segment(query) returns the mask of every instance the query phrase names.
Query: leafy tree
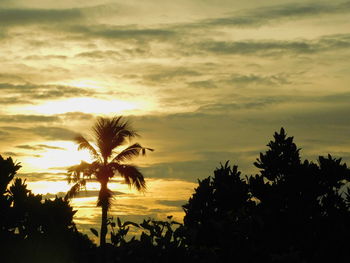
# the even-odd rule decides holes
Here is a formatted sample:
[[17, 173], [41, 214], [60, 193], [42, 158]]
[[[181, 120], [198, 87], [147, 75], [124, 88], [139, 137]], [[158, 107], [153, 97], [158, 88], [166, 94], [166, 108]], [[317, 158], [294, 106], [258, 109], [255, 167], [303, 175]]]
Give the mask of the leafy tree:
[[[237, 166], [230, 167], [227, 162], [214, 171], [214, 176], [199, 181], [199, 185], [195, 190], [195, 192], [189, 200], [188, 203], [183, 206], [185, 213], [184, 221], [186, 240], [189, 245], [197, 248], [204, 247], [209, 250], [215, 251], [215, 253], [220, 255], [220, 261], [231, 256], [231, 252], [235, 251], [239, 251], [242, 256], [247, 257], [247, 253], [250, 252], [248, 246], [250, 235], [250, 230], [252, 218], [251, 217], [255, 207], [255, 203], [252, 199], [247, 182], [241, 178], [241, 172], [239, 172]], [[244, 235], [238, 234], [239, 233], [244, 233]]]
[[[252, 195], [258, 200], [257, 210], [265, 225], [257, 235], [268, 236], [268, 249], [271, 255], [277, 255], [286, 254], [290, 251], [297, 251], [301, 257], [310, 262], [327, 259], [338, 262], [340, 258], [346, 258], [343, 251], [346, 240], [341, 237], [349, 232], [350, 213], [344, 190], [348, 189], [350, 171], [345, 164], [341, 164], [341, 159], [333, 158], [330, 154], [326, 157], [319, 156], [317, 165], [307, 160], [300, 162], [299, 150], [293, 141], [293, 137], [288, 137], [282, 127], [280, 133], [275, 133], [274, 138], [268, 145], [269, 149], [265, 154], [261, 154], [255, 165], [261, 169], [260, 174], [250, 178], [249, 184]], [[334, 243], [328, 243], [331, 239]]]
[[184, 207], [185, 211], [184, 225], [187, 234], [190, 238], [186, 239], [191, 246], [203, 246], [214, 250], [221, 259], [228, 256], [236, 259], [241, 262], [318, 262], [323, 261], [342, 262], [347, 260], [347, 237], [350, 233], [350, 169], [340, 160], [329, 155], [325, 157], [320, 156], [317, 163], [306, 160], [302, 161], [300, 157], [300, 150], [293, 141], [293, 137], [288, 137], [283, 127], [279, 132], [275, 132], [273, 140], [269, 142], [267, 151], [261, 154], [254, 164], [261, 171], [256, 175], [243, 180], [235, 165], [232, 169], [226, 164], [215, 170], [213, 178], [209, 177], [201, 181], [189, 201]]
[[86, 180], [94, 176], [100, 184], [100, 188], [97, 205], [102, 208], [102, 213], [100, 237], [100, 245], [104, 246], [106, 242], [107, 226], [107, 214], [111, 204], [112, 192], [108, 187], [108, 182], [114, 175], [118, 174], [123, 177], [126, 184], [136, 187], [136, 190], [143, 191], [146, 186], [143, 174], [139, 171], [137, 167], [132, 165], [124, 163], [140, 154], [145, 154], [147, 150], [153, 151], [153, 149], [142, 147], [139, 143], [135, 143], [118, 152], [119, 147], [124, 145], [131, 139], [138, 135], [127, 120], [121, 117], [105, 118], [99, 117], [93, 127], [94, 145], [81, 135], [76, 137], [75, 141], [78, 145], [78, 149], [88, 149], [94, 159], [93, 163], [82, 162], [78, 165], [71, 167], [68, 171], [68, 180], [75, 183], [67, 194], [67, 199], [77, 194], [81, 187], [85, 186]]
[[70, 206], [68, 201], [61, 198], [56, 198], [52, 200], [47, 199], [43, 200], [41, 195], [33, 194], [27, 187], [26, 182], [19, 178], [13, 178], [20, 167], [18, 163], [13, 162], [12, 158], [3, 159], [0, 155], [0, 182], [1, 186], [0, 201], [0, 246], [1, 262], [25, 262], [29, 261], [34, 262], [86, 262], [87, 258], [87, 252], [93, 249], [93, 243], [89, 240], [87, 236], [78, 232], [73, 221], [73, 216], [76, 211]]

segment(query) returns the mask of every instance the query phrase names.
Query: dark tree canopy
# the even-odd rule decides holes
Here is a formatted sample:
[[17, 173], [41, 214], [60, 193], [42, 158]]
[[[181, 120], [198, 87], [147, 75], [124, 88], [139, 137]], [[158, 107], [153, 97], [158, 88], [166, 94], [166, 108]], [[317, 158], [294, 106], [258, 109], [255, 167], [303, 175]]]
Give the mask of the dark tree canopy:
[[27, 187], [26, 182], [19, 178], [14, 178], [17, 171], [21, 166], [13, 162], [12, 158], [3, 159], [0, 154], [0, 256], [0, 262], [82, 262], [87, 259], [86, 252], [93, 248], [93, 244], [87, 237], [78, 232], [73, 221], [73, 216], [76, 211], [70, 206], [68, 201], [57, 197], [53, 200], [47, 199], [43, 200], [42, 196], [33, 194]]
[[235, 258], [241, 262], [295, 262], [320, 262], [326, 259], [332, 262], [344, 262], [348, 258], [347, 251], [347, 237], [350, 233], [350, 197], [349, 192], [350, 170], [340, 159], [334, 158], [330, 155], [326, 157], [319, 156], [317, 164], [307, 160], [301, 161], [300, 150], [293, 141], [293, 137], [288, 137], [283, 128], [274, 134], [274, 140], [269, 142], [267, 152], [261, 153], [254, 165], [261, 170], [259, 174], [242, 179], [235, 165], [232, 169], [226, 164], [215, 170], [213, 178], [209, 177], [201, 181], [189, 201], [184, 207], [185, 213], [184, 224], [190, 234], [189, 239], [194, 246], [205, 246], [216, 249], [223, 258], [227, 256]]
[[[44, 200], [27, 189], [25, 181], [13, 178], [20, 166], [10, 158], [5, 160], [0, 155], [0, 236], [1, 262], [23, 262], [18, 259], [28, 258], [33, 262], [89, 262], [93, 263], [146, 262], [198, 262], [202, 263], [223, 262], [294, 262], [347, 262], [349, 257], [347, 240], [350, 233], [350, 170], [342, 160], [329, 155], [325, 157], [320, 156], [316, 162], [301, 159], [301, 151], [294, 142], [293, 137], [288, 137], [283, 127], [268, 144], [267, 152], [261, 154], [254, 164], [260, 171], [253, 176], [243, 176], [236, 166], [231, 167], [227, 162], [215, 170], [213, 175], [199, 181], [194, 193], [183, 207], [185, 212], [184, 224], [173, 221], [171, 216], [165, 221], [147, 219], [140, 223], [115, 221], [109, 217], [107, 222], [110, 229], [111, 243], [97, 249], [82, 235], [77, 231], [73, 222], [74, 212], [66, 199]], [[132, 226], [143, 233], [138, 237], [126, 238], [127, 234]], [[97, 236], [98, 231], [92, 231]], [[22, 253], [17, 253], [19, 247]]]

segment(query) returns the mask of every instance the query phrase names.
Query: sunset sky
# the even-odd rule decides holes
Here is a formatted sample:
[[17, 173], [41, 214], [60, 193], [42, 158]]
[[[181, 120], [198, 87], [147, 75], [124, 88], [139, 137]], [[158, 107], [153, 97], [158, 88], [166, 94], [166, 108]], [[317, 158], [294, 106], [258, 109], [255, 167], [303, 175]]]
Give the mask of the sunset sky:
[[[314, 160], [320, 155], [331, 154], [350, 161], [350, 1], [265, 0], [210, 0], [85, 1], [77, 0], [0, 0], [0, 142], [2, 155], [12, 157], [22, 164], [21, 174], [33, 191], [50, 197], [69, 189], [64, 174], [67, 167], [89, 159], [88, 152], [78, 152], [72, 140], [77, 132], [88, 137], [96, 116], [126, 115], [141, 135], [137, 141], [156, 151], [135, 160], [147, 179], [148, 191], [142, 195], [115, 180], [111, 185], [117, 195], [110, 215], [136, 220], [149, 217], [163, 219], [170, 214], [181, 220], [183, 215], [181, 207], [190, 196], [199, 178], [206, 178], [222, 162], [229, 160], [248, 175], [257, 172], [252, 164], [271, 138], [274, 131], [283, 126], [302, 149], [302, 157]], [[95, 208], [98, 185], [92, 182], [82, 196], [72, 202], [79, 211], [75, 220], [81, 228], [99, 224], [100, 210]]]

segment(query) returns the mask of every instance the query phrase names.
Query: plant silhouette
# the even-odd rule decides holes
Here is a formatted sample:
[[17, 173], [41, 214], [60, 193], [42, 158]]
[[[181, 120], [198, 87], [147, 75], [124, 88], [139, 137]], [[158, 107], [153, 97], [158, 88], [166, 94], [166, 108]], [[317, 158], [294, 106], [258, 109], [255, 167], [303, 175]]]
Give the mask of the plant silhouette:
[[[316, 162], [301, 159], [301, 151], [294, 142], [294, 138], [288, 136], [283, 128], [274, 134], [273, 139], [268, 143], [266, 152], [260, 154], [254, 165], [260, 170], [256, 175], [243, 177], [237, 166], [230, 166], [228, 162], [215, 169], [214, 175], [198, 181], [198, 186], [184, 207], [185, 215], [183, 224], [173, 221], [171, 215], [164, 221], [148, 219], [140, 223], [123, 222], [119, 219], [107, 218], [105, 224], [111, 226], [111, 243], [96, 247], [86, 236], [78, 232], [73, 221], [74, 212], [67, 199], [71, 196], [93, 175], [104, 184], [106, 190], [108, 181], [116, 172], [121, 172], [115, 167], [124, 166], [121, 162], [148, 150], [135, 143], [121, 151], [118, 158], [109, 156], [107, 151], [96, 149], [81, 137], [76, 139], [80, 141], [79, 148], [89, 149], [92, 154], [96, 153], [96, 161], [90, 164], [84, 163], [71, 168], [71, 179], [76, 183], [65, 199], [57, 198], [50, 200], [43, 200], [41, 195], [35, 195], [28, 189], [25, 181], [14, 176], [21, 166], [10, 158], [4, 159], [0, 156], [0, 262], [88, 262], [93, 263], [118, 262], [180, 262], [184, 261], [205, 263], [233, 261], [254, 263], [259, 262], [348, 262], [348, 245], [347, 240], [350, 233], [350, 169], [341, 160], [330, 155], [318, 158]], [[143, 175], [138, 172], [136, 176], [123, 174], [124, 178], [141, 190], [145, 187]], [[99, 119], [98, 127], [113, 126], [110, 122], [125, 123], [121, 118]], [[128, 138], [137, 135], [125, 124], [128, 129], [124, 138], [119, 138], [118, 145], [126, 143]], [[142, 233], [137, 237], [126, 237], [132, 227]], [[108, 146], [107, 142], [102, 143], [96, 138], [97, 147]], [[105, 163], [103, 156], [108, 156]]]
[[213, 178], [209, 177], [201, 181], [189, 201], [184, 207], [185, 213], [184, 224], [190, 245], [196, 247], [206, 247], [210, 250], [214, 248], [221, 261], [228, 257], [235, 258], [240, 262], [321, 262], [325, 260], [335, 262], [342, 262], [347, 261], [347, 237], [350, 233], [350, 192], [349, 188], [350, 170], [340, 159], [334, 158], [330, 155], [318, 158], [318, 163], [314, 163], [307, 160], [301, 161], [300, 150], [293, 141], [293, 137], [288, 137], [283, 127], [279, 133], [274, 133], [274, 140], [269, 142], [267, 152], [261, 153], [254, 165], [261, 170], [258, 175], [247, 177], [243, 181], [235, 165], [231, 170], [227, 163], [216, 170]]
[[19, 178], [14, 177], [21, 166], [13, 161], [11, 157], [4, 159], [0, 154], [0, 245], [1, 262], [87, 262], [89, 251], [92, 251], [94, 246], [87, 236], [78, 232], [73, 221], [73, 216], [76, 211], [70, 206], [68, 201], [61, 198], [56, 198], [52, 200], [47, 199], [43, 200], [41, 195], [34, 195], [27, 187], [26, 182]]
[[68, 181], [75, 183], [67, 194], [66, 198], [74, 197], [78, 193], [80, 189], [86, 185], [86, 180], [94, 176], [100, 184], [100, 188], [97, 205], [102, 208], [102, 213], [100, 237], [100, 246], [105, 246], [106, 242], [108, 211], [111, 204], [112, 192], [108, 187], [109, 180], [117, 174], [124, 178], [125, 183], [130, 186], [134, 186], [137, 190], [141, 191], [145, 190], [146, 186], [143, 174], [139, 170], [136, 166], [124, 163], [140, 154], [145, 154], [147, 150], [153, 151], [153, 149], [142, 147], [139, 143], [135, 143], [116, 153], [117, 148], [126, 144], [131, 139], [138, 135], [129, 122], [121, 117], [105, 118], [102, 117], [98, 118], [93, 128], [94, 145], [81, 135], [76, 137], [75, 141], [78, 145], [78, 149], [88, 149], [94, 159], [92, 163], [82, 162], [78, 165], [70, 167], [68, 171]]

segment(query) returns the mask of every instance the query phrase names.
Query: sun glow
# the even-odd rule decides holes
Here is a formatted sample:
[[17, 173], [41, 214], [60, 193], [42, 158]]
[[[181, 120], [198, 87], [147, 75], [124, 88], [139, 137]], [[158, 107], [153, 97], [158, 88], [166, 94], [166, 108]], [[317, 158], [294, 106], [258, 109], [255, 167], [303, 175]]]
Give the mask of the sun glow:
[[32, 182], [28, 180], [27, 183], [29, 187], [29, 189], [36, 194], [44, 194], [42, 195], [48, 194], [52, 194], [65, 193], [71, 188], [71, 184], [70, 186], [67, 181], [48, 181], [44, 180]]
[[26, 157], [21, 160], [21, 162], [27, 164], [23, 167], [29, 172], [47, 170], [53, 171], [56, 170], [64, 169], [63, 168], [78, 164], [83, 160], [88, 162], [92, 161], [90, 153], [86, 150], [77, 151], [77, 145], [72, 142], [64, 141], [57, 141], [49, 144], [52, 146], [61, 147], [58, 149], [46, 149], [42, 151], [37, 152], [39, 156], [33, 157]]
[[92, 98], [82, 97], [80, 98], [73, 98], [57, 101], [51, 101], [38, 105], [32, 106], [28, 106], [23, 109], [26, 112], [34, 113], [38, 114], [61, 114], [69, 112], [77, 112], [88, 113], [103, 114], [116, 113], [121, 114], [127, 111], [141, 109], [142, 107], [141, 103], [137, 102], [132, 102], [117, 100], [107, 100]]

